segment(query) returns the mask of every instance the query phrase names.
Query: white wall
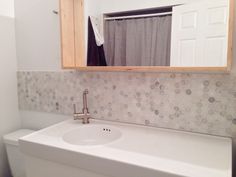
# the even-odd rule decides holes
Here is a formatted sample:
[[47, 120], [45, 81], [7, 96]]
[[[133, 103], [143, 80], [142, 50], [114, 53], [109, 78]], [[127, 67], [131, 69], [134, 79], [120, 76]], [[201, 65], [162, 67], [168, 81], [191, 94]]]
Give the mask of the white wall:
[[60, 70], [61, 66], [60, 51], [60, 34], [59, 19], [59, 15], [56, 15], [51, 11], [59, 9], [59, 0], [15, 0], [16, 31], [17, 50], [18, 66], [18, 70], [32, 70], [45, 71], [54, 70], [52, 71]]
[[12, 1], [5, 0], [5, 4], [2, 0], [0, 2], [0, 44], [0, 177], [9, 177], [9, 169], [7, 163], [5, 150], [2, 138], [3, 135], [19, 128], [21, 124], [18, 113], [17, 85], [16, 73], [17, 69], [16, 57], [15, 44], [14, 18], [12, 18], [12, 9], [14, 9], [12, 5]]
[[0, 16], [13, 17], [14, 17], [14, 0], [0, 0]]

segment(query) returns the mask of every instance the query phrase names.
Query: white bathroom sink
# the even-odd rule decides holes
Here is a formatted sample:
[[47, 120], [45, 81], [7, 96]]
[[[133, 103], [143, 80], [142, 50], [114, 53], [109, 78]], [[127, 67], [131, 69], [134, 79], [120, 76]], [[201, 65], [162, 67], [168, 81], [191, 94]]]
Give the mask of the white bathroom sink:
[[121, 136], [122, 135], [120, 130], [106, 125], [85, 125], [78, 128], [65, 133], [62, 139], [66, 142], [73, 145], [82, 145], [86, 146], [87, 145], [91, 146], [96, 145], [102, 145], [110, 143], [120, 138]]

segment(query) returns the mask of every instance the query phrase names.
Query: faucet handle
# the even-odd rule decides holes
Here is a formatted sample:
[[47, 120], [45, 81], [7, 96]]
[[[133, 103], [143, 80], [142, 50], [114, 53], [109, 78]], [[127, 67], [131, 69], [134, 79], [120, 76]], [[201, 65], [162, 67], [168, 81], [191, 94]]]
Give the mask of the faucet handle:
[[73, 104], [74, 114], [76, 114], [77, 113], [76, 108], [76, 104]]
[[86, 94], [90, 93], [89, 92], [88, 88], [87, 90], [86, 88], [83, 93]]

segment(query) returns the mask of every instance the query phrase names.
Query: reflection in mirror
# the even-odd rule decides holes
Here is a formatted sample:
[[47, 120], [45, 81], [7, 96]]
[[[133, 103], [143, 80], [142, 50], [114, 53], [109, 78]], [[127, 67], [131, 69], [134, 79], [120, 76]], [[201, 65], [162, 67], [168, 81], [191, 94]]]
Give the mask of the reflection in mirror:
[[163, 9], [157, 10], [155, 12], [151, 12], [154, 10], [148, 10], [141, 12], [137, 15], [132, 14], [131, 12], [123, 15], [121, 14], [118, 16], [105, 18], [105, 26], [104, 30], [105, 42], [104, 44], [107, 63], [110, 66], [170, 66], [170, 54], [171, 32], [171, 14], [172, 9], [166, 9], [171, 11], [162, 12]]
[[167, 1], [145, 0], [136, 1], [112, 0], [85, 0], [85, 14], [86, 20], [89, 19], [86, 25], [87, 39], [87, 66], [158, 66], [181, 67], [227, 67], [228, 34], [229, 24], [229, 0], [171, 0]]

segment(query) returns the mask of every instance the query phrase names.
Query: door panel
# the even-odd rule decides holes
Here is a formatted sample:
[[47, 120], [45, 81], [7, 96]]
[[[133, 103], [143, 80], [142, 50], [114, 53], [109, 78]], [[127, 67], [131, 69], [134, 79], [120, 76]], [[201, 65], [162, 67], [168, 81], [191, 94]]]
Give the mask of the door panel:
[[178, 56], [182, 59], [181, 60], [179, 64], [179, 65], [183, 65], [194, 66], [196, 58], [196, 40], [194, 39], [192, 40], [185, 40], [181, 41], [179, 46], [180, 50], [180, 56]]
[[[213, 2], [203, 2], [177, 6], [173, 8], [172, 27], [171, 57], [171, 66], [184, 67], [188, 66], [205, 67], [222, 67], [227, 65], [227, 53], [228, 29], [229, 7], [229, 0], [218, 0]], [[195, 45], [186, 46], [185, 44], [189, 43], [190, 40], [195, 41]], [[184, 55], [183, 52], [189, 53]], [[185, 58], [186, 55], [190, 58]], [[182, 42], [186, 40], [186, 43]]]

